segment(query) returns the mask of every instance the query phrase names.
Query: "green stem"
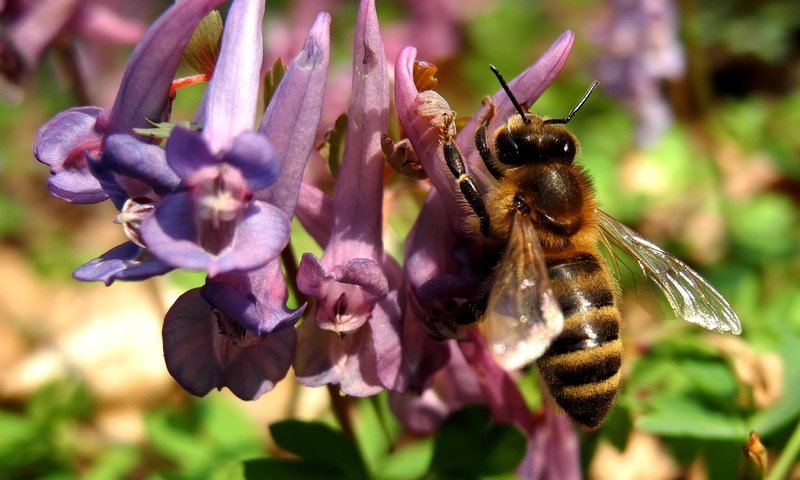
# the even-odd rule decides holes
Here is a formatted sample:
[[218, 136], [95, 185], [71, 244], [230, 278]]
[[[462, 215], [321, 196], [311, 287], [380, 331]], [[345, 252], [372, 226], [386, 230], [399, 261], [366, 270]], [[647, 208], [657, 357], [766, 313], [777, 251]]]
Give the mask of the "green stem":
[[787, 478], [789, 471], [792, 467], [800, 452], [800, 423], [799, 421], [783, 451], [768, 474], [765, 480], [780, 480]]
[[331, 403], [332, 410], [345, 435], [355, 443], [356, 441], [355, 433], [350, 414], [351, 406], [349, 399], [344, 395], [341, 392], [338, 385], [328, 384], [327, 387]]

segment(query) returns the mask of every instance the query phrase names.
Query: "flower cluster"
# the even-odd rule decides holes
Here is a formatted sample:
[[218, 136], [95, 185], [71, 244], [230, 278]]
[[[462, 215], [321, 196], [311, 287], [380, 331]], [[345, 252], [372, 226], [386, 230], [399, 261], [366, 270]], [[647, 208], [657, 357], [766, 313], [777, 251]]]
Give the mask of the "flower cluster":
[[[352, 76], [343, 159], [332, 198], [302, 179], [319, 133], [329, 60], [330, 15], [320, 12], [256, 125], [259, 94], [266, 64], [262, 39], [264, 0], [233, 0], [230, 4], [215, 65], [194, 121], [198, 128], [174, 127], [166, 140], [140, 135], [153, 122], [169, 122], [175, 71], [198, 23], [225, 0], [184, 0], [175, 4], [148, 30], [133, 53], [112, 109], [78, 107], [60, 113], [39, 129], [34, 149], [36, 158], [50, 167], [49, 189], [53, 195], [76, 204], [112, 200], [127, 241], [75, 270], [76, 279], [90, 281], [140, 280], [178, 268], [207, 272], [206, 284], [183, 294], [167, 312], [162, 333], [167, 370], [187, 391], [200, 396], [225, 386], [242, 399], [254, 399], [270, 390], [293, 368], [299, 383], [310, 386], [336, 384], [343, 394], [362, 397], [389, 390], [394, 412], [415, 431], [431, 431], [453, 410], [469, 403], [487, 403], [498, 420], [515, 423], [529, 434], [530, 452], [522, 469], [529, 477], [570, 478], [577, 476], [577, 454], [572, 429], [565, 417], [547, 411], [535, 417], [530, 414], [511, 376], [494, 362], [476, 329], [470, 329], [458, 340], [451, 339], [447, 316], [458, 303], [475, 296], [490, 267], [483, 260], [486, 248], [470, 232], [466, 214], [440, 148], [441, 113], [450, 113], [446, 101], [431, 90], [420, 91], [414, 79], [416, 49], [403, 48], [394, 65], [394, 99], [400, 122], [433, 185], [407, 242], [403, 267], [383, 249], [383, 195], [385, 135], [389, 129], [391, 67], [385, 53], [373, 0], [361, 1], [354, 39]], [[509, 83], [525, 104], [532, 104], [562, 68], [573, 43], [572, 33], [564, 33], [539, 61]], [[325, 250], [320, 258], [305, 253], [294, 276], [282, 267], [281, 252], [290, 243], [291, 218], [295, 217]], [[455, 139], [484, 188], [471, 135], [477, 124], [474, 118]], [[499, 120], [510, 115], [514, 107], [500, 91], [493, 97]], [[288, 307], [289, 285], [294, 285], [310, 302], [295, 309]]]

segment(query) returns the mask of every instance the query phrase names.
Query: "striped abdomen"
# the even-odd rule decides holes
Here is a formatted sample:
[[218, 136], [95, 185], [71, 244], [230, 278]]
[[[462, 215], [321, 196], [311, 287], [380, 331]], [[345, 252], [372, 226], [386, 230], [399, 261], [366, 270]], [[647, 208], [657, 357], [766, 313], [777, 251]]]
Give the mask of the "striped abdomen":
[[549, 348], [537, 361], [538, 368], [553, 397], [561, 408], [577, 422], [591, 429], [598, 427], [607, 415], [614, 403], [619, 387], [622, 346], [619, 334], [621, 315], [615, 303], [614, 284], [604, 263], [594, 253], [581, 253], [569, 258], [550, 259], [547, 264], [555, 296], [563, 312], [565, 320], [563, 331], [552, 343]]

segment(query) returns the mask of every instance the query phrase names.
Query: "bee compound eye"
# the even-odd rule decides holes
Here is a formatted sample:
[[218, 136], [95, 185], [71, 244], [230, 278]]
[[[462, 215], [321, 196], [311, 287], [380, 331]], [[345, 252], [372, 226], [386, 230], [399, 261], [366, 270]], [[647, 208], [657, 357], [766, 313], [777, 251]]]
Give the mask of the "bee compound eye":
[[506, 128], [502, 132], [498, 133], [495, 139], [495, 146], [500, 162], [509, 165], [520, 165], [520, 152], [519, 147], [513, 135]]

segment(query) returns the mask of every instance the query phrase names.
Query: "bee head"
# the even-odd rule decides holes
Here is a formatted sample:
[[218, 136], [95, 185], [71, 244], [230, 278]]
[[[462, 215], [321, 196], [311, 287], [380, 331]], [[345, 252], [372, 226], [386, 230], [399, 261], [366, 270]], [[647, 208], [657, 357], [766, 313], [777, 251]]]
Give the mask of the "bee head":
[[577, 153], [578, 145], [577, 139], [564, 127], [583, 105], [599, 82], [593, 82], [583, 97], [566, 117], [562, 118], [546, 119], [526, 112], [516, 99], [500, 73], [494, 66], [489, 66], [497, 78], [519, 115], [511, 117], [504, 126], [500, 127], [495, 133], [494, 137], [496, 153], [499, 161], [508, 166], [517, 166], [542, 162], [572, 163]]
[[502, 163], [509, 166], [516, 166], [544, 162], [572, 163], [577, 153], [578, 143], [574, 135], [561, 125], [549, 123], [538, 116], [527, 114], [523, 116], [514, 116], [509, 119], [506, 124], [497, 130], [494, 137], [494, 143], [498, 159]]

